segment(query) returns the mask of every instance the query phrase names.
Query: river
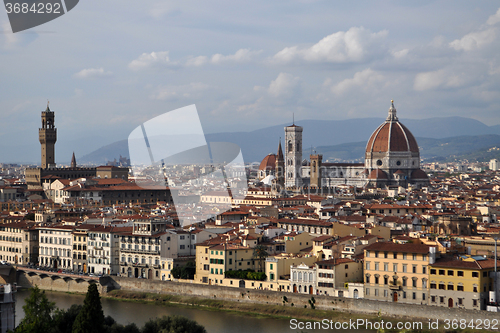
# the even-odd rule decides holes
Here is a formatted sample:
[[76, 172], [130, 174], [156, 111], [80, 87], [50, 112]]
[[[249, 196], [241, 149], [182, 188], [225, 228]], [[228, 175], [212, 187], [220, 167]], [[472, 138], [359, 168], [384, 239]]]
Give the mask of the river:
[[[299, 326], [291, 327], [290, 319], [263, 318], [237, 314], [221, 311], [213, 311], [196, 308], [192, 308], [158, 305], [147, 303], [140, 303], [123, 301], [103, 298], [101, 301], [104, 314], [113, 317], [118, 323], [123, 324], [135, 323], [140, 329], [149, 319], [168, 315], [181, 315], [193, 320], [204, 326], [208, 333], [266, 333], [289, 332], [300, 332], [302, 329], [292, 329]], [[83, 304], [84, 296], [79, 295], [45, 291], [50, 301], [56, 302], [56, 306], [62, 309], [67, 309], [73, 304]], [[24, 316], [24, 312], [22, 307], [25, 303], [24, 301], [29, 295], [29, 291], [24, 290], [17, 292], [16, 313], [16, 326]], [[358, 330], [340, 330], [340, 332], [354, 332], [358, 333], [371, 332], [371, 331], [360, 329]], [[303, 329], [304, 332], [325, 332], [331, 330], [319, 330]]]

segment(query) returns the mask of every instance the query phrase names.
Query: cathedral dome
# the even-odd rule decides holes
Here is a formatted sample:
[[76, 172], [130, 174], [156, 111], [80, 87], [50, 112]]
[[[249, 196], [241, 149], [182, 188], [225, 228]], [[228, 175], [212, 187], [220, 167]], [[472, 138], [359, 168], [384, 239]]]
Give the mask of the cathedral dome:
[[418, 145], [413, 135], [404, 125], [400, 123], [396, 115], [396, 111], [393, 102], [389, 111], [389, 115], [384, 123], [379, 126], [373, 133], [368, 141], [366, 148], [366, 153], [403, 152], [413, 152], [418, 153], [419, 151]]
[[274, 154], [269, 154], [264, 158], [260, 164], [259, 169], [261, 171], [269, 170], [273, 170], [274, 172], [276, 165], [276, 155]]

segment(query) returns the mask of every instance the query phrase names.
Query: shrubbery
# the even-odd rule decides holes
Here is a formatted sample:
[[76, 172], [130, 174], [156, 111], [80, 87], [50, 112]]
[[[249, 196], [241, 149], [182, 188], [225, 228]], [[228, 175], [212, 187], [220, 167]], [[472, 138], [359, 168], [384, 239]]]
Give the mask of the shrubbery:
[[244, 271], [238, 270], [234, 271], [227, 271], [224, 273], [226, 278], [243, 279], [251, 280], [262, 281], [266, 280], [267, 276], [264, 272], [256, 272], [252, 270], [246, 270]]

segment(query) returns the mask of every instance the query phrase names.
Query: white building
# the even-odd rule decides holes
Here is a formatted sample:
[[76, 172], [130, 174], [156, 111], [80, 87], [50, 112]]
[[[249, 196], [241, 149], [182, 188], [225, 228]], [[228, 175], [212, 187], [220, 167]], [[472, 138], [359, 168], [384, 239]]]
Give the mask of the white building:
[[39, 227], [39, 265], [51, 267], [54, 269], [73, 269], [72, 260], [72, 236], [73, 226], [57, 225], [59, 226], [49, 226]]
[[293, 265], [290, 266], [290, 284], [292, 288], [292, 292], [297, 293], [308, 294], [315, 295], [317, 286], [316, 279], [317, 276], [316, 271], [317, 269], [315, 265], [310, 267], [303, 263], [297, 266]]
[[118, 234], [122, 229], [118, 227], [104, 226], [98, 226], [88, 231], [88, 238], [87, 247], [88, 269], [89, 273], [98, 274], [115, 274], [119, 273], [119, 251], [120, 235]]
[[500, 170], [500, 162], [496, 159], [492, 159], [491, 161], [490, 159], [489, 165], [489, 169], [493, 171], [496, 171]]

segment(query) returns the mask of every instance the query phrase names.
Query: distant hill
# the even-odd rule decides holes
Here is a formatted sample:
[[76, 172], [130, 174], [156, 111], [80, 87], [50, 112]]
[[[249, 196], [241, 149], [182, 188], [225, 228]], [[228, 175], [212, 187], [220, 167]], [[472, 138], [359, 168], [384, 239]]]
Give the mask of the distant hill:
[[[420, 120], [410, 119], [401, 119], [402, 123], [413, 133], [422, 149], [422, 157], [433, 158], [447, 156], [486, 147], [491, 144], [496, 144], [493, 137], [500, 135], [500, 125], [488, 126], [481, 122], [473, 119], [460, 117], [447, 117], [445, 118], [432, 118]], [[319, 151], [321, 147], [332, 153], [335, 148], [335, 159], [342, 160], [353, 160], [362, 158], [365, 145], [372, 133], [385, 119], [379, 118], [363, 118], [361, 119], [337, 120], [324, 121], [320, 120], [303, 120], [296, 123], [304, 128], [303, 135], [304, 154], [309, 154], [313, 146]], [[241, 147], [245, 161], [249, 162], [262, 160], [266, 155], [277, 151], [279, 139], [284, 137], [284, 127], [290, 124], [282, 124], [248, 132], [233, 132], [205, 134], [208, 142], [231, 142], [237, 144]], [[121, 155], [129, 157], [126, 139], [100, 148], [93, 152], [80, 158], [77, 162], [82, 163], [102, 164]], [[448, 146], [439, 146], [447, 142], [439, 142], [432, 139], [448, 139]], [[464, 135], [477, 138], [463, 139]], [[462, 137], [462, 139], [450, 140], [455, 137]], [[494, 136], [488, 138], [488, 133]]]

